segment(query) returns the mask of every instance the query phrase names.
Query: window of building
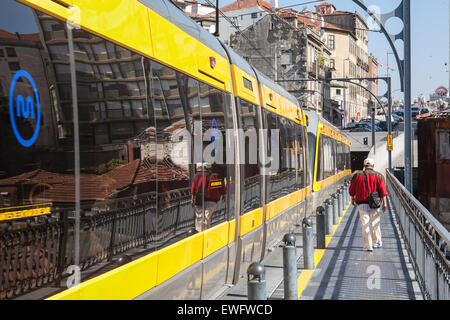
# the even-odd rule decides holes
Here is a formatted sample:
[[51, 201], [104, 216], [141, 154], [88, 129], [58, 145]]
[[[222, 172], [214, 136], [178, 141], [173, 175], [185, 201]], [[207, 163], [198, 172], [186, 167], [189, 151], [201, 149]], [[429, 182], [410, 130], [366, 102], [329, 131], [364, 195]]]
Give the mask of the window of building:
[[17, 57], [17, 56], [15, 48], [7, 47], [6, 50], [7, 56], [10, 57]]
[[450, 158], [450, 131], [444, 132], [446, 131], [441, 131], [443, 132], [438, 132], [438, 159], [441, 160], [449, 160]]
[[256, 19], [257, 17], [257, 13], [252, 13], [251, 16], [252, 19]]
[[333, 50], [335, 49], [335, 36], [333, 35], [329, 35], [328, 37], [328, 41], [329, 47], [332, 51]]
[[19, 62], [10, 62], [8, 63], [10, 71], [17, 71], [21, 69], [20, 66]]
[[336, 89], [336, 95], [341, 95], [341, 89]]
[[329, 67], [333, 69], [335, 68], [335, 59], [330, 59], [329, 62]]
[[2, 48], [0, 48], [0, 57], [4, 57], [4, 52]]
[[292, 52], [282, 52], [281, 57], [281, 65], [289, 65], [293, 63], [292, 58]]

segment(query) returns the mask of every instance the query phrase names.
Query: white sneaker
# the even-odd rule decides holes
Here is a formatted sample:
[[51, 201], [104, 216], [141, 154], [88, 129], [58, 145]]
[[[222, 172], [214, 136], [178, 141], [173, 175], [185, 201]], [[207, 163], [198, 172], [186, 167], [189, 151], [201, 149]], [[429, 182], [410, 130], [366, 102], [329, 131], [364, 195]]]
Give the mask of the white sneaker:
[[382, 247], [382, 243], [381, 242], [379, 243], [375, 243], [373, 246], [373, 248], [381, 248]]
[[367, 251], [372, 252], [373, 250], [373, 248], [371, 247], [365, 247], [364, 246], [363, 251]]

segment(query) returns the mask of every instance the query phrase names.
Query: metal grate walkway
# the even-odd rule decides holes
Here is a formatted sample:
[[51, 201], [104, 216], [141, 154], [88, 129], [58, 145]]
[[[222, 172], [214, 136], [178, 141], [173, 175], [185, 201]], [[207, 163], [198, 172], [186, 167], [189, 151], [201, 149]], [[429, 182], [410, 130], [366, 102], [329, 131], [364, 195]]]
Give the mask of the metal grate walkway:
[[[333, 299], [342, 300], [410, 300], [423, 299], [420, 289], [417, 282], [400, 234], [394, 214], [389, 210], [381, 214], [381, 227], [383, 243], [383, 247], [372, 252], [363, 251], [363, 243], [360, 219], [357, 207], [350, 206], [347, 211], [309, 281], [303, 291], [300, 300], [307, 300]], [[272, 300], [278, 298], [273, 296]], [[278, 293], [284, 290], [277, 290]]]

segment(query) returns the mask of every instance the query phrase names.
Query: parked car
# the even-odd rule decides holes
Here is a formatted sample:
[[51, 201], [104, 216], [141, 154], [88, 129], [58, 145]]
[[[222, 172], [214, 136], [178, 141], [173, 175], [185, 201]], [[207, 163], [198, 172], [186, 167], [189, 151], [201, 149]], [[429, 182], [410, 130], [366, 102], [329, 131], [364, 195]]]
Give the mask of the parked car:
[[356, 127], [358, 123], [356, 122], [350, 122], [346, 125], [348, 126], [343, 130], [348, 130], [352, 129]]
[[425, 114], [431, 112], [426, 108], [422, 108], [420, 111], [420, 115]]
[[[391, 123], [392, 127], [394, 127], [398, 124], [398, 120], [395, 118], [393, 114], [391, 114]], [[388, 117], [387, 115], [377, 115], [376, 118], [376, 120], [383, 121], [387, 121]], [[376, 123], [379, 127], [379, 122], [377, 122]]]
[[395, 113], [392, 114], [392, 115], [396, 121], [397, 123], [398, 125], [398, 123], [403, 121], [404, 120], [403, 117]]
[[388, 126], [387, 121], [380, 121], [377, 126], [383, 131], [388, 131]]
[[[368, 127], [357, 127], [355, 128], [350, 130], [350, 132], [372, 132], [372, 129]], [[382, 129], [377, 126], [375, 129], [377, 132], [382, 131]]]
[[[357, 123], [357, 124], [354, 128], [350, 129], [350, 132], [371, 132], [372, 130], [372, 124], [368, 122], [359, 122], [361, 123]], [[375, 125], [375, 131], [382, 131], [382, 130], [379, 126]]]
[[419, 114], [420, 110], [417, 106], [412, 106], [411, 109], [411, 116], [413, 120], [415, 120], [417, 115]]
[[399, 121], [404, 121], [404, 111], [402, 110], [398, 110], [394, 112], [393, 115], [398, 117], [399, 119]]
[[351, 128], [350, 132], [371, 132], [372, 130], [370, 128], [366, 127], [357, 127], [352, 129]]

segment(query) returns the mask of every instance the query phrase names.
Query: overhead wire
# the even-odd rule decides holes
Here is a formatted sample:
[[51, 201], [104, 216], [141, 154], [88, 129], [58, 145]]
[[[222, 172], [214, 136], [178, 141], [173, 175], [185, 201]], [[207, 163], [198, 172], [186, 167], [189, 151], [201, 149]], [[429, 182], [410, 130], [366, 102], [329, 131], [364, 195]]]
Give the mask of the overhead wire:
[[219, 10], [218, 11], [224, 19], [228, 21], [239, 33], [240, 31], [240, 36], [241, 36], [247, 40], [251, 47], [261, 56], [263, 60], [265, 60], [268, 64], [273, 70], [274, 72], [278, 72], [277, 71], [274, 67], [273, 68], [272, 61], [268, 60], [260, 51], [258, 48], [253, 45], [251, 40], [244, 34], [243, 34], [241, 29], [228, 17], [219, 9], [213, 4], [212, 4], [210, 0], [205, 0], [206, 2], [215, 8]]
[[[321, 0], [313, 0], [315, 1], [311, 1], [298, 4], [281, 7], [276, 8], [278, 9], [282, 9], [291, 8], [297, 6], [319, 2], [324, 2]], [[301, 16], [309, 19], [313, 21], [315, 19], [311, 17], [306, 13], [305, 13], [298, 11], [298, 12], [294, 14], [297, 16]], [[247, 13], [239, 14], [239, 16], [244, 16], [251, 15], [255, 13], [267, 13], [267, 10], [260, 10], [258, 11], [254, 11], [250, 13]], [[354, 30], [362, 30], [370, 32], [376, 32], [378, 33], [382, 31], [380, 30], [374, 30], [363, 28], [356, 28], [355, 26]], [[349, 25], [337, 23], [329, 23], [328, 21], [328, 23], [338, 27], [347, 28], [349, 28]], [[215, 4], [214, 6], [209, 0], [203, 0], [205, 1], [215, 8]], [[205, 14], [211, 17], [214, 16], [211, 14]], [[259, 4], [259, 0], [255, 0], [258, 2]]]

